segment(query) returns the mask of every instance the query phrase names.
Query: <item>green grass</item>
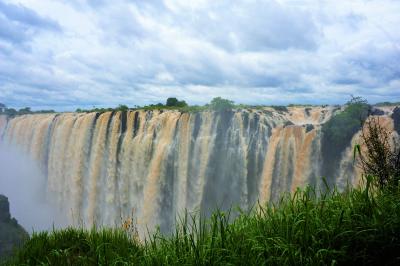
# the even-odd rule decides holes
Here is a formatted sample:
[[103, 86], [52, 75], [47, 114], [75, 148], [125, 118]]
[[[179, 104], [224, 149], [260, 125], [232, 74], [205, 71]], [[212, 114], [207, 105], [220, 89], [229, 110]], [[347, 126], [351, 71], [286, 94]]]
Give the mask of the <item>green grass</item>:
[[290, 195], [284, 195], [278, 204], [255, 208], [252, 212], [238, 212], [235, 218], [227, 212], [216, 211], [211, 218], [206, 219], [185, 215], [180, 221], [174, 232], [167, 236], [158, 232], [150, 236], [141, 244], [121, 230], [115, 229], [88, 230], [72, 228], [50, 232], [35, 233], [14, 256], [9, 265], [172, 265], [339, 265], [348, 264], [361, 265], [365, 264], [394, 265], [400, 263], [400, 189], [378, 190], [373, 193], [365, 189], [355, 188], [340, 193], [336, 189], [319, 193], [310, 187]]

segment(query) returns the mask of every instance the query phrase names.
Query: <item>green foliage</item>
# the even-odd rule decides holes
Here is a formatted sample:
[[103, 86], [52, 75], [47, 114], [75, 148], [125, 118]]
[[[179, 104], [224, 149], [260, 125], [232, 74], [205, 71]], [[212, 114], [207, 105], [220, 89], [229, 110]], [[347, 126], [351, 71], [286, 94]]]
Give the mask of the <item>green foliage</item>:
[[365, 122], [361, 134], [361, 139], [362, 143], [365, 148], [363, 152], [361, 152], [361, 147], [359, 144], [354, 147], [354, 160], [357, 154], [359, 155], [358, 163], [366, 176], [370, 176], [375, 186], [380, 188], [397, 189], [400, 181], [400, 148], [399, 144], [391, 144], [391, 132], [379, 123], [379, 117], [371, 116]]
[[125, 112], [129, 110], [129, 107], [126, 105], [119, 105], [116, 109], [116, 111], [120, 111]]
[[172, 107], [173, 106], [177, 106], [178, 102], [178, 99], [176, 98], [171, 97], [169, 98], [168, 98], [166, 102], [166, 106]]
[[12, 108], [6, 108], [4, 104], [2, 108], [0, 105], [0, 114], [2, 114], [12, 117], [20, 115], [35, 114], [49, 113], [53, 113], [56, 111], [52, 110], [44, 110], [32, 111], [30, 107], [28, 107], [22, 108], [17, 111], [16, 109]]
[[288, 110], [286, 106], [270, 106], [277, 111], [287, 112]]
[[182, 100], [183, 101], [180, 101], [176, 98], [171, 97], [167, 99], [166, 104], [167, 107], [184, 107], [188, 106], [186, 102]]
[[[116, 111], [121, 111], [125, 110], [125, 105], [120, 105], [116, 108], [98, 108], [94, 107], [91, 109], [82, 109], [80, 108], [76, 109], [76, 112], [79, 113], [89, 113], [91, 112], [102, 113]], [[122, 109], [118, 109], [121, 107], [122, 106]], [[127, 108], [126, 110], [128, 110]]]
[[22, 115], [25, 114], [31, 114], [32, 112], [30, 107], [24, 107], [26, 108], [22, 108], [17, 112]]
[[400, 106], [400, 102], [389, 102], [385, 101], [387, 102], [380, 102], [375, 104], [375, 106]]
[[12, 117], [18, 115], [18, 111], [13, 108], [5, 108], [5, 111], [3, 113], [8, 116]]
[[215, 97], [217, 98], [213, 98], [209, 105], [212, 110], [217, 111], [221, 111], [230, 110], [234, 108], [234, 102], [230, 100], [221, 98], [222, 97]]
[[204, 111], [208, 109], [208, 106], [204, 106], [194, 105], [192, 106], [186, 106], [179, 109], [180, 112], [187, 113], [193, 113], [200, 112]]
[[319, 192], [309, 187], [304, 190], [298, 190], [292, 196], [286, 195], [275, 205], [261, 206], [249, 213], [241, 211], [239, 215], [233, 219], [228, 212], [217, 211], [207, 220], [187, 214], [179, 220], [176, 230], [172, 234], [167, 236], [157, 232], [146, 239], [144, 243], [139, 243], [117, 230], [86, 231], [81, 229], [69, 229], [47, 233], [34, 234], [21, 250], [17, 253], [12, 262], [16, 265], [23, 264], [45, 264], [69, 265], [73, 264], [86, 265], [108, 264], [113, 265], [197, 265], [338, 265], [346, 264], [361, 265], [382, 265], [398, 263], [400, 243], [400, 190], [388, 191], [383, 189], [372, 194], [368, 185], [363, 188], [349, 189], [342, 193], [335, 189]]
[[356, 132], [360, 130], [363, 122], [367, 117], [371, 108], [366, 101], [360, 98], [354, 97], [347, 104], [345, 110], [332, 117], [329, 121], [322, 125], [322, 143], [321, 147], [323, 159], [323, 176], [331, 175], [335, 175], [335, 171], [337, 168], [341, 154], [350, 144], [352, 138]]
[[34, 265], [46, 264], [49, 265], [117, 265], [128, 262], [138, 264], [138, 259], [142, 257], [142, 250], [136, 242], [132, 239], [122, 230], [102, 229], [101, 230], [93, 229], [88, 231], [81, 228], [66, 228], [68, 229], [50, 232], [33, 233], [30, 239], [8, 264], [17, 265], [23, 264]]

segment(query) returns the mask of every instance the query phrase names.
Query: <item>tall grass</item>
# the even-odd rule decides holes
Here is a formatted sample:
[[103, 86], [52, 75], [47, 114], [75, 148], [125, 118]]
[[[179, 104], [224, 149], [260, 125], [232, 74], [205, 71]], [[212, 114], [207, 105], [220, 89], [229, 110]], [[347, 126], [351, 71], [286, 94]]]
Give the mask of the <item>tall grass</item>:
[[39, 265], [43, 264], [58, 265], [274, 265], [327, 265], [348, 264], [361, 265], [366, 264], [395, 265], [400, 263], [400, 190], [389, 190], [383, 189], [371, 191], [368, 179], [364, 188], [351, 188], [341, 193], [335, 189], [321, 192], [309, 187], [303, 190], [298, 190], [292, 195], [284, 195], [277, 204], [265, 206], [259, 206], [249, 213], [243, 212], [233, 219], [229, 212], [216, 211], [209, 219], [187, 215], [181, 218], [173, 234], [167, 236], [157, 232], [149, 236], [141, 243], [121, 230], [104, 229], [100, 230], [88, 230], [72, 228], [50, 232], [35, 233], [22, 249], [18, 251], [9, 263], [11, 265]]

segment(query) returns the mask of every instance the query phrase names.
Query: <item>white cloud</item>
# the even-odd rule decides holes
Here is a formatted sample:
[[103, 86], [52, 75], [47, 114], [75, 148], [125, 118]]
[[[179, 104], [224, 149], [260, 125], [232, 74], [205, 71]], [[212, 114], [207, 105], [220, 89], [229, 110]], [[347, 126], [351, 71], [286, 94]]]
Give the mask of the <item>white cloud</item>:
[[[88, 1], [14, 0], [0, 6], [0, 21], [15, 26], [4, 29], [0, 25], [0, 101], [15, 107], [29, 106], [36, 107], [51, 105], [60, 110], [75, 108], [79, 106], [112, 106], [122, 103], [131, 105], [161, 102], [172, 95], [197, 104], [204, 103], [219, 95], [240, 102], [256, 104], [280, 104], [292, 102], [335, 103], [346, 101], [350, 94], [361, 95], [373, 101], [400, 100], [400, 68], [398, 63], [400, 55], [400, 32], [396, 31], [400, 20], [400, 2], [391, 0], [351, 1], [259, 1], [253, 0], [233, 1], [173, 1], [168, 0], [134, 1], [130, 0], [102, 1]], [[25, 15], [22, 22], [14, 17], [21, 12]], [[10, 14], [9, 9], [18, 11]]]

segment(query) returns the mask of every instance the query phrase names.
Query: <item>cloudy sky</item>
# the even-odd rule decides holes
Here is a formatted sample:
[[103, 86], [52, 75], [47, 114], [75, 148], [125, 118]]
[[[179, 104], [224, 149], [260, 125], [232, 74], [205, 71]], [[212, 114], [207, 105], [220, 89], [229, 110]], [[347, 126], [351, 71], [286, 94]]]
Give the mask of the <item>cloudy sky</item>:
[[0, 0], [0, 101], [11, 107], [30, 106], [34, 109], [49, 108], [60, 110], [73, 110], [78, 107], [107, 106], [113, 107], [119, 104], [140, 105], [165, 101], [167, 97], [174, 96], [193, 104], [202, 104], [217, 96], [228, 98], [239, 103], [260, 104], [315, 103], [344, 103], [352, 94], [365, 97], [371, 102], [400, 100], [400, 0], [313, 1], [309, 0], [266, 1], [246, 0], [239, 1], [211, 0], [88, 0]]

